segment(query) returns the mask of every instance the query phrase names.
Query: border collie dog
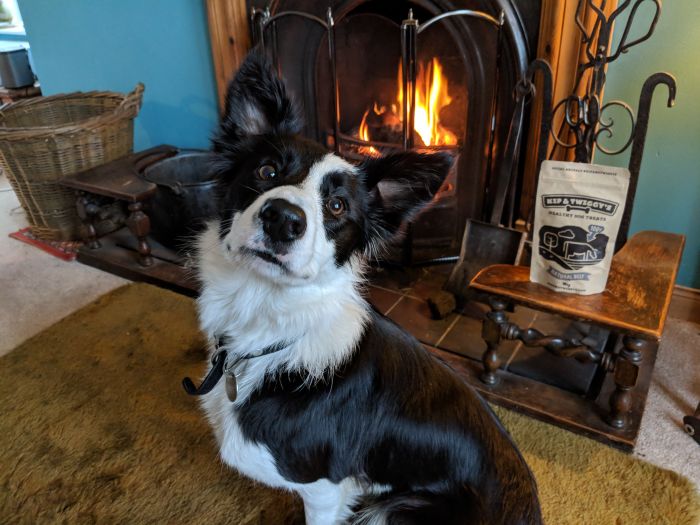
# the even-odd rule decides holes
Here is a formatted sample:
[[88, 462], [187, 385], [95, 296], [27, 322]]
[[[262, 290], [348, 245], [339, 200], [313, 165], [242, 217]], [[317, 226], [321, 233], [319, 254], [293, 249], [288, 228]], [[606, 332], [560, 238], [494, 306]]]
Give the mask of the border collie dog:
[[224, 349], [226, 375], [201, 400], [215, 433], [223, 461], [249, 477], [270, 486], [296, 491], [302, 498], [308, 525], [357, 524], [534, 524], [542, 522], [534, 478], [505, 430], [483, 400], [445, 364], [431, 356], [416, 339], [372, 308], [363, 296], [363, 260], [396, 235], [402, 222], [415, 216], [436, 194], [452, 164], [449, 155], [400, 152], [354, 165], [300, 136], [299, 116], [282, 83], [264, 58], [251, 53], [228, 89], [225, 111], [213, 143], [218, 180], [220, 219], [209, 224], [198, 240], [198, 272], [203, 289], [197, 305], [202, 329], [212, 342], [213, 363]]

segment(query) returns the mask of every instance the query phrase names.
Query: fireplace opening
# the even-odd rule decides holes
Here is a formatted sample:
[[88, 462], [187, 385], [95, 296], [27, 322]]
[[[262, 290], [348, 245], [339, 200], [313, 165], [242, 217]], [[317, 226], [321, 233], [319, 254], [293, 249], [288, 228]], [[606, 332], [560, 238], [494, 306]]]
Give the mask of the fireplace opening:
[[[346, 155], [376, 156], [389, 150], [403, 148], [404, 101], [408, 104], [407, 111], [411, 111], [411, 99], [405, 100], [402, 60], [401, 37], [402, 24], [407, 17], [414, 18], [413, 10], [405, 11], [399, 19], [388, 19], [384, 13], [371, 13], [365, 8], [356, 14], [350, 13], [336, 26], [336, 57], [339, 71], [349, 73], [340, 75], [339, 87], [340, 111], [340, 152]], [[450, 146], [457, 147], [462, 143], [465, 129], [467, 97], [466, 65], [457, 52], [452, 37], [436, 26], [421, 33], [416, 55], [414, 119], [410, 137], [413, 147]], [[356, 53], [358, 49], [378, 50], [370, 53]], [[365, 145], [357, 144], [356, 140], [364, 141]]]
[[[464, 130], [463, 119], [455, 118], [455, 114], [460, 115], [465, 113], [460, 106], [466, 101], [460, 90], [452, 90], [458, 91], [460, 96], [450, 95], [449, 82], [443, 66], [436, 56], [426, 62], [419, 63], [416, 81], [416, 94], [414, 123], [411, 131], [414, 147], [421, 148], [432, 146], [454, 146], [458, 144], [457, 137]], [[353, 132], [353, 136], [369, 144], [358, 149], [360, 155], [379, 156], [383, 153], [371, 143], [400, 144], [402, 141], [402, 130], [405, 117], [403, 113], [403, 103], [402, 68], [400, 62], [397, 69], [396, 88], [383, 91], [370, 105], [363, 114], [359, 126]]]
[[[403, 149], [423, 151], [448, 150], [455, 158], [454, 166], [431, 207], [409, 226], [409, 261], [420, 262], [458, 255], [467, 218], [483, 218], [489, 211], [492, 174], [497, 172], [514, 105], [512, 92], [529, 59], [528, 54], [537, 29], [525, 25], [539, 19], [539, 2], [506, 0], [386, 2], [354, 0], [336, 1], [323, 7], [309, 0], [282, 0], [269, 5], [253, 3], [252, 12], [255, 39], [269, 52], [303, 109], [307, 124], [305, 133], [353, 162]], [[390, 250], [389, 260], [406, 263], [406, 241]]]

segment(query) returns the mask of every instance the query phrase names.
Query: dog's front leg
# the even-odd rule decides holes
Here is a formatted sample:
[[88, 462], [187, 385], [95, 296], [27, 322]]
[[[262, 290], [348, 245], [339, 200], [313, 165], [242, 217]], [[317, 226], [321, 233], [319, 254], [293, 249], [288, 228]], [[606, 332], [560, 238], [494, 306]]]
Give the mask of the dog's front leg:
[[349, 508], [353, 501], [354, 494], [350, 483], [335, 484], [326, 479], [322, 479], [315, 482], [301, 486], [298, 491], [304, 502], [306, 525], [333, 525], [341, 523], [350, 516]]

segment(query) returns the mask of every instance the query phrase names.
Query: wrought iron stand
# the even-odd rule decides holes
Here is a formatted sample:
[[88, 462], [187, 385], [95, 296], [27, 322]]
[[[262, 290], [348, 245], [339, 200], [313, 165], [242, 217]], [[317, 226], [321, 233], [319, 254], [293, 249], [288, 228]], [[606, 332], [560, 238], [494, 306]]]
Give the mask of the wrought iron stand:
[[[636, 118], [631, 107], [623, 101], [602, 102], [602, 94], [605, 83], [605, 68], [634, 46], [651, 38], [662, 8], [659, 0], [651, 0], [657, 10], [645, 34], [630, 42], [629, 36], [638, 9], [646, 0], [625, 0], [607, 17], [593, 0], [579, 0], [576, 13], [576, 23], [581, 31], [587, 59], [580, 67], [578, 73], [581, 80], [587, 70], [592, 69], [584, 96], [572, 95], [552, 106], [552, 72], [546, 61], [538, 59], [530, 65], [516, 93], [518, 97], [535, 95], [534, 77], [539, 72], [542, 78], [542, 90], [543, 110], [540, 125], [541, 130], [536, 172], [545, 158], [550, 134], [554, 140], [554, 148], [573, 149], [575, 162], [590, 163], [596, 148], [606, 154], [617, 155], [632, 147], [629, 163], [630, 185], [616, 246], [616, 252], [626, 243], [644, 148], [653, 93], [657, 86], [664, 84], [668, 89], [667, 107], [673, 107], [676, 93], [675, 79], [667, 73], [661, 72], [651, 75], [642, 86]], [[619, 429], [625, 428], [631, 405], [631, 390], [636, 385], [642, 359], [656, 348], [658, 341], [630, 333], [622, 335], [622, 345], [618, 351], [618, 336], [610, 337], [603, 353], [596, 351], [597, 342], [584, 339], [569, 339], [553, 335], [546, 335], [532, 328], [526, 330], [508, 321], [507, 311], [513, 306], [510, 300], [499, 296], [492, 296], [487, 299], [491, 308], [484, 321], [482, 336], [488, 346], [481, 360], [483, 365], [482, 381], [488, 385], [495, 385], [498, 381], [497, 371], [499, 367], [498, 348], [501, 340], [519, 340], [527, 347], [539, 347], [556, 356], [573, 358], [583, 362], [597, 363], [598, 367], [593, 395], [597, 396], [606, 373], [613, 373], [615, 388], [609, 400], [610, 410], [607, 421], [610, 426]], [[610, 139], [613, 135], [614, 119], [605, 117], [606, 111], [614, 107], [622, 108], [632, 123], [630, 135], [623, 145], [617, 149], [607, 148], [600, 142], [602, 138]], [[629, 9], [626, 25], [618, 27], [621, 37], [615, 49], [610, 48], [613, 23], [624, 12]], [[596, 19], [591, 32], [587, 32], [580, 15], [586, 3], [595, 14]], [[553, 119], [560, 111], [564, 112], [561, 129], [557, 134], [552, 128]], [[566, 130], [573, 141], [567, 142], [560, 138]]]

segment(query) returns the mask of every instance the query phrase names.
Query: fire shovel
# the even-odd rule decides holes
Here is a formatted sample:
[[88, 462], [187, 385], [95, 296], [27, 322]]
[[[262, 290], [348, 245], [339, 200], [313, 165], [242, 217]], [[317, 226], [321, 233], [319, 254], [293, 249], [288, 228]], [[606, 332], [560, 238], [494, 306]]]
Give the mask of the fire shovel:
[[514, 195], [515, 174], [517, 173], [519, 147], [521, 139], [525, 98], [521, 96], [515, 108], [505, 146], [504, 156], [495, 182], [494, 199], [489, 223], [469, 218], [464, 232], [459, 259], [443, 288], [455, 296], [457, 306], [463, 306], [469, 298], [469, 284], [473, 277], [484, 267], [494, 264], [516, 264], [521, 258], [525, 240], [525, 232], [520, 231], [500, 225], [507, 195]]

